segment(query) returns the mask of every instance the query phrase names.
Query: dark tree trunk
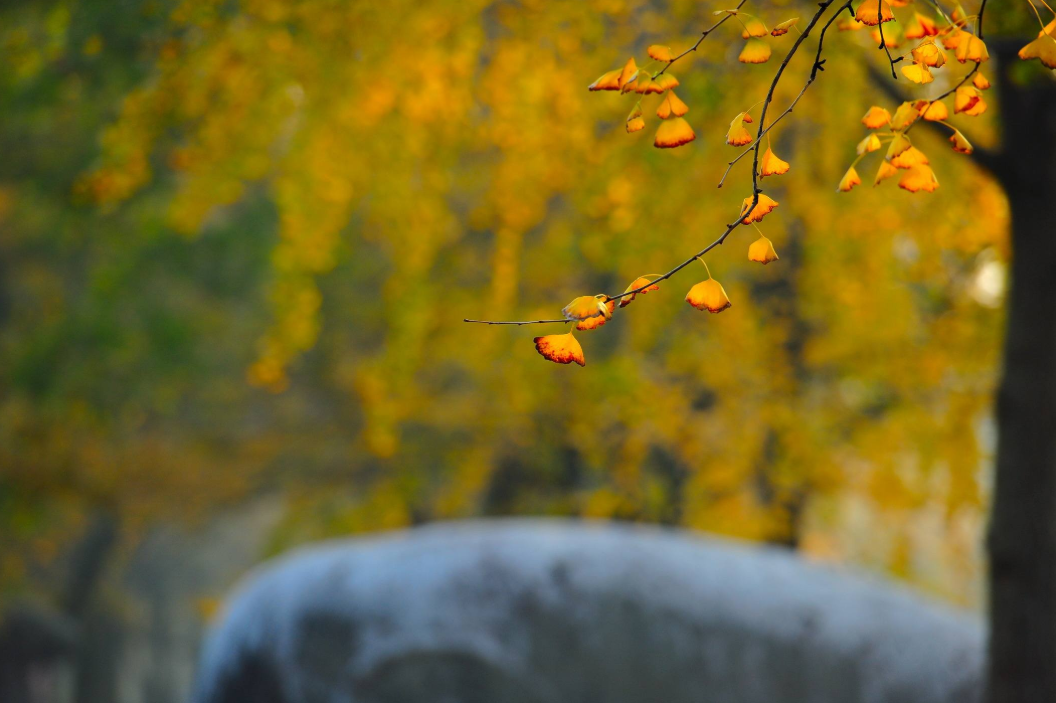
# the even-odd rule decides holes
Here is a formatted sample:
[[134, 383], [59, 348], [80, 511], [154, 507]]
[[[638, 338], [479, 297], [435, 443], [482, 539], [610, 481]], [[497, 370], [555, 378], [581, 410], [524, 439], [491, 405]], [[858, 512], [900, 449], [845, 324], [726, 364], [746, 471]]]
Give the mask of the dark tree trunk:
[[1056, 216], [1056, 87], [1051, 80], [1018, 83], [1009, 73], [1016, 62], [1015, 45], [993, 44], [1001, 75], [999, 82], [1003, 145], [990, 166], [1006, 191], [1011, 209], [1012, 253], [1003, 372], [996, 405], [999, 434], [995, 487], [988, 541], [990, 580], [990, 644], [988, 682], [988, 703], [1035, 703], [1056, 701]]

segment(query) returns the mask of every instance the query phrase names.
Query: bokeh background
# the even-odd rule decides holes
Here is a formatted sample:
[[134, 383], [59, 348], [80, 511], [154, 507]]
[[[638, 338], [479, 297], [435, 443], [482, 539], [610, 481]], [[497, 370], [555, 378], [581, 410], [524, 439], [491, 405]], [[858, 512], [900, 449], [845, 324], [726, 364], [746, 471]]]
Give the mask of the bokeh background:
[[[786, 545], [806, 556], [883, 572], [962, 606], [981, 606], [981, 540], [994, 440], [991, 416], [1005, 285], [1007, 205], [998, 186], [936, 135], [919, 133], [942, 186], [932, 195], [870, 186], [877, 162], [859, 168], [867, 184], [843, 195], [834, 190], [865, 131], [859, 120], [871, 104], [893, 107], [867, 71], [880, 60], [866, 32], [833, 32], [826, 71], [773, 135], [773, 149], [793, 167], [763, 186], [782, 205], [761, 224], [782, 258], [766, 268], [746, 260], [753, 232], [738, 230], [707, 261], [734, 303], [721, 316], [697, 312], [681, 300], [704, 270], [693, 266], [595, 331], [579, 333], [588, 366], [556, 366], [536, 355], [531, 337], [559, 329], [473, 326], [462, 318], [548, 319], [575, 295], [620, 291], [639, 274], [663, 272], [716, 237], [751, 190], [748, 159], [715, 188], [735, 149], [724, 143], [729, 120], [761, 99], [795, 33], [770, 40], [776, 58], [759, 66], [737, 63], [741, 32], [730, 22], [672, 69], [698, 140], [675, 150], [653, 149], [655, 96], [644, 101], [647, 129], [626, 135], [623, 121], [635, 98], [585, 90], [591, 81], [657, 42], [684, 49], [719, 7], [685, 0], [346, 2], [323, 0], [44, 0], [0, 4], [0, 605], [73, 616], [98, 643], [99, 667], [126, 700], [177, 700], [186, 689], [200, 632], [235, 579], [253, 563], [310, 540], [483, 515], [558, 515], [654, 522]], [[774, 97], [780, 110], [800, 92], [813, 51], [796, 58]], [[953, 118], [980, 145], [992, 141], [996, 100], [983, 118]], [[752, 7], [769, 26], [807, 11], [801, 4], [775, 2]], [[965, 70], [953, 62], [913, 96], [939, 95]]]

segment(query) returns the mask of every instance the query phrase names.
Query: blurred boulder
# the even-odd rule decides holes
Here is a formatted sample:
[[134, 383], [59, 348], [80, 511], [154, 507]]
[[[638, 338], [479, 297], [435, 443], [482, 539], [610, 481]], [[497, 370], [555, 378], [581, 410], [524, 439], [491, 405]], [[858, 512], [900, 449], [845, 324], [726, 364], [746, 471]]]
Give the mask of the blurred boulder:
[[440, 524], [385, 536], [338, 541], [305, 549], [263, 566], [247, 578], [205, 646], [196, 686], [194, 703], [307, 703], [338, 701], [373, 703], [514, 703], [589, 702], [622, 703], [973, 703], [979, 700], [984, 638], [979, 620], [896, 587], [805, 563], [788, 552], [705, 538], [685, 532], [638, 526], [543, 520], [514, 520]]

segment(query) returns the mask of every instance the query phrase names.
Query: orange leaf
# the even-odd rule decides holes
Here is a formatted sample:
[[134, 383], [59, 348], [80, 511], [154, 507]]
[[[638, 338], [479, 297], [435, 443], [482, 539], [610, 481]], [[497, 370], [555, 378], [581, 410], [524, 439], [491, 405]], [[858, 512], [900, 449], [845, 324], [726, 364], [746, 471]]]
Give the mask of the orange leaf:
[[936, 101], [931, 103], [930, 103], [923, 113], [922, 117], [926, 120], [931, 121], [942, 121], [948, 119], [949, 113], [947, 106], [942, 101]]
[[971, 144], [959, 130], [955, 130], [949, 139], [952, 144], [955, 151], [966, 154], [971, 154], [974, 150]]
[[799, 18], [797, 17], [782, 22], [776, 25], [770, 33], [773, 37], [781, 36], [787, 33], [794, 25], [798, 23]]
[[929, 38], [912, 50], [913, 59], [916, 63], [931, 67], [940, 67], [946, 64], [946, 55], [939, 46], [935, 44], [933, 40]]
[[707, 310], [712, 313], [718, 313], [728, 308], [732, 305], [722, 285], [716, 280], [711, 278], [696, 284], [690, 289], [685, 298], [686, 302], [701, 311]]
[[860, 184], [861, 180], [855, 168], [851, 166], [841, 179], [838, 185], [838, 191], [844, 192], [848, 192], [855, 186]]
[[600, 316], [610, 317], [611, 313], [605, 300], [606, 296], [602, 293], [594, 296], [581, 296], [574, 299], [562, 309], [563, 316], [568, 320], [573, 321], [578, 321]]
[[939, 30], [936, 23], [930, 18], [923, 15], [917, 12], [906, 28], [904, 34], [906, 38], [913, 39], [923, 38], [927, 36], [934, 36], [938, 34]]
[[761, 177], [773, 175], [781, 175], [787, 172], [790, 168], [790, 164], [773, 154], [769, 146], [763, 156], [761, 162]]
[[977, 89], [973, 86], [964, 85], [956, 89], [954, 103], [955, 113], [967, 112], [975, 107], [978, 103], [982, 101], [982, 97]]
[[660, 90], [661, 92], [676, 87], [680, 84], [676, 77], [668, 73], [664, 73], [656, 78], [653, 82]]
[[1056, 28], [1050, 33], [1042, 33], [1039, 37], [1022, 48], [1018, 53], [1019, 58], [1023, 60], [1037, 59], [1046, 67], [1052, 69], [1056, 69], [1056, 36]]
[[930, 166], [922, 164], [915, 166], [907, 171], [905, 173], [899, 181], [898, 186], [908, 191], [915, 193], [921, 190], [928, 192], [932, 192], [938, 188], [939, 184], [935, 175]]
[[775, 250], [771, 241], [767, 237], [760, 235], [760, 237], [749, 246], [748, 257], [750, 261], [757, 262], [765, 265], [779, 258]]
[[752, 38], [747, 40], [738, 58], [741, 63], [759, 64], [767, 62], [771, 56], [771, 49], [768, 43], [764, 40], [756, 38]]
[[633, 57], [631, 57], [622, 69], [619, 77], [618, 86], [621, 91], [630, 83], [636, 80], [639, 70]]
[[626, 126], [626, 131], [629, 133], [633, 133], [642, 130], [645, 126], [645, 120], [641, 117], [636, 117], [627, 121]]
[[726, 140], [726, 143], [733, 146], [742, 146], [752, 142], [753, 138], [748, 131], [743, 125], [746, 113], [740, 113], [731, 121]]
[[871, 133], [866, 137], [860, 141], [856, 147], [856, 153], [860, 155], [878, 150], [881, 148], [881, 143], [879, 138], [875, 133]]
[[611, 317], [615, 310], [616, 304], [616, 300], [610, 300], [605, 304], [606, 308], [606, 313], [598, 316], [585, 319], [576, 323], [575, 329], [582, 331], [595, 329], [604, 325]]
[[889, 160], [891, 165], [899, 169], [909, 169], [918, 165], [930, 163], [928, 159], [924, 153], [915, 147], [911, 146]]
[[[990, 81], [981, 73], [976, 73], [973, 79], [973, 85], [980, 90], [988, 90], [991, 86]], [[1056, 48], [1056, 40], [1052, 43]]]
[[631, 291], [636, 290], [645, 286], [640, 292], [620, 299], [619, 303], [619, 307], [625, 307], [631, 303], [638, 295], [643, 295], [649, 292], [660, 290], [657, 284], [650, 284], [650, 279], [643, 277], [638, 277], [625, 289], [625, 293]]
[[904, 131], [920, 117], [920, 112], [928, 102], [926, 101], [903, 102], [891, 118], [890, 123], [891, 129], [897, 132]]
[[604, 74], [587, 87], [589, 91], [616, 91], [620, 89], [619, 81], [622, 70], [617, 69]]
[[672, 62], [674, 55], [670, 47], [659, 45], [652, 45], [647, 48], [647, 53], [652, 59], [663, 62]]
[[915, 64], [903, 65], [900, 69], [904, 76], [912, 82], [919, 84], [927, 84], [934, 80], [933, 76], [927, 66], [914, 63]]
[[884, 22], [895, 20], [889, 3], [885, 0], [863, 0], [860, 4], [855, 15], [856, 20], [868, 26], [876, 26]]
[[748, 209], [752, 201], [751, 197], [745, 198], [742, 204], [742, 209], [740, 214], [743, 216], [747, 212], [742, 221], [745, 224], [762, 221], [763, 218], [780, 204], [765, 194], [760, 193], [755, 207], [748, 213]]
[[666, 119], [672, 115], [679, 117], [685, 115], [688, 111], [688, 106], [681, 100], [677, 96], [673, 90], [668, 92], [658, 109], [656, 115], [662, 119]]
[[965, 64], [969, 60], [977, 63], [986, 62], [989, 58], [988, 51], [984, 42], [973, 34], [965, 32], [961, 38], [956, 48], [955, 54], [958, 61]]
[[899, 170], [886, 161], [881, 162], [881, 163], [874, 181], [874, 187], [884, 180], [885, 180], [899, 173]]
[[873, 105], [863, 117], [861, 121], [868, 129], [878, 129], [888, 124], [891, 118], [890, 113], [885, 109]]
[[581, 345], [571, 332], [564, 334], [558, 334], [536, 337], [534, 339], [536, 349], [544, 358], [560, 364], [568, 364], [573, 362], [585, 367], [585, 359]]
[[695, 134], [688, 122], [683, 117], [677, 117], [663, 121], [660, 125], [656, 133], [654, 141], [654, 146], [658, 148], [674, 148], [689, 143], [695, 139]]

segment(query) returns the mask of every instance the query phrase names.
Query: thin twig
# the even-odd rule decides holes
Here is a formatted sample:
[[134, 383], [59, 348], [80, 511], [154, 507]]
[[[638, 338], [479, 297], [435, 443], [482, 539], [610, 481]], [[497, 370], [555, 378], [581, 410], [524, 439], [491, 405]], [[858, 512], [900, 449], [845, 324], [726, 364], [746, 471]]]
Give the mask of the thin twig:
[[[692, 52], [696, 51], [700, 45], [709, 34], [726, 22], [729, 18], [733, 16], [731, 13], [727, 13], [710, 27], [704, 30], [694, 45], [669, 61], [665, 67], [651, 77], [654, 80], [665, 72], [670, 66], [677, 61]], [[740, 9], [748, 0], [740, 0], [734, 9]]]
[[523, 325], [538, 324], [567, 323], [572, 320], [564, 319], [536, 320], [528, 321], [498, 321], [478, 320], [465, 318], [462, 322], [471, 323], [493, 325], [515, 325], [519, 326]]
[[902, 60], [903, 57], [899, 57], [897, 60], [893, 58], [885, 38], [883, 26], [882, 9], [884, 0], [878, 0], [878, 10], [877, 14], [878, 24], [878, 29], [880, 36], [880, 44], [878, 48], [884, 49], [888, 59], [893, 79], [897, 80], [897, 74], [895, 70], [895, 63]]
[[979, 11], [977, 15], [976, 24], [976, 34], [981, 41], [983, 38], [983, 16], [986, 5], [987, 0], [982, 0]]

